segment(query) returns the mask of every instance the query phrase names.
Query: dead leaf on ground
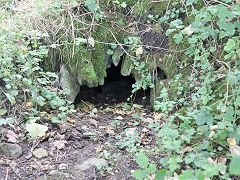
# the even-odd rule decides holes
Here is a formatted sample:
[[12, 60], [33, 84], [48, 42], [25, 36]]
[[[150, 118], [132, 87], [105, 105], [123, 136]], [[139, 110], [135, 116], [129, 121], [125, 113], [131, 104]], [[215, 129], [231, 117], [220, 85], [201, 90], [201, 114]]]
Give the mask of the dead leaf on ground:
[[128, 110], [129, 111], [124, 110], [123, 112], [125, 115], [129, 115], [133, 113], [132, 111]]
[[33, 106], [32, 102], [27, 102], [26, 105], [27, 107], [32, 108]]
[[57, 133], [54, 137], [55, 140], [61, 140], [65, 139], [65, 135], [64, 134], [62, 135], [57, 132]]
[[18, 137], [13, 131], [9, 130], [8, 130], [6, 134], [7, 140], [7, 141], [11, 143], [15, 143], [18, 142]]
[[193, 105], [194, 110], [197, 106], [197, 103], [195, 101], [193, 104]]
[[135, 52], [137, 56], [139, 56], [143, 54], [143, 49], [141, 45], [139, 48], [137, 48]]
[[156, 114], [154, 117], [155, 120], [160, 120], [162, 117], [164, 113], [158, 113], [160, 114]]
[[218, 163], [226, 164], [227, 160], [227, 158], [225, 157], [220, 157], [217, 159]]
[[191, 152], [195, 149], [189, 146], [188, 146], [183, 149], [183, 153], [186, 152]]
[[105, 129], [106, 133], [110, 135], [114, 135], [115, 133], [113, 129], [115, 129], [111, 126], [106, 126]]
[[154, 122], [152, 118], [148, 117], [149, 118], [145, 118], [143, 121], [143, 124], [149, 124]]
[[92, 47], [96, 46], [95, 45], [95, 40], [91, 37], [89, 37], [88, 40], [88, 44]]
[[212, 138], [215, 133], [215, 131], [211, 131], [208, 137], [209, 138], [211, 139], [211, 136]]
[[93, 108], [92, 111], [93, 113], [97, 113], [98, 112], [97, 108]]
[[141, 133], [140, 138], [141, 138], [141, 142], [145, 141], [147, 137], [147, 134], [145, 133]]
[[240, 148], [237, 144], [236, 142], [236, 138], [228, 138], [227, 140], [229, 145], [229, 149], [233, 157], [234, 156], [240, 156]]
[[60, 164], [59, 163], [58, 169], [63, 170], [64, 170], [68, 169], [68, 164], [64, 163]]
[[91, 125], [95, 125], [93, 126], [98, 127], [98, 122], [95, 120], [91, 118], [92, 119], [88, 119], [88, 121], [90, 124]]
[[191, 36], [189, 35], [193, 35], [191, 34], [196, 30], [190, 26], [192, 25], [190, 25], [184, 29], [186, 35]]
[[210, 157], [207, 158], [208, 163], [213, 163], [211, 164], [217, 165], [217, 159], [214, 160]]
[[97, 154], [100, 154], [101, 153], [103, 149], [101, 145], [98, 145], [97, 150]]
[[[218, 161], [216, 162], [221, 163], [225, 165], [227, 161], [227, 158], [225, 157], [221, 157], [216, 160]], [[220, 168], [220, 172], [221, 174], [225, 174], [226, 173], [226, 169], [224, 168], [225, 169]]]
[[114, 119], [121, 120], [125, 119], [121, 116], [118, 116]]
[[135, 136], [135, 132], [137, 128], [128, 128], [126, 132], [126, 136]]
[[236, 142], [236, 138], [228, 138], [227, 141], [230, 147], [231, 146], [236, 146], [237, 145]]
[[72, 124], [75, 124], [76, 120], [73, 119], [69, 117], [67, 117], [67, 121]]
[[147, 133], [145, 132], [149, 132], [149, 129], [148, 129], [144, 127], [142, 130], [142, 132]]
[[66, 143], [67, 145], [67, 141], [65, 140], [57, 140], [59, 141], [55, 141], [49, 144], [52, 150], [58, 149], [59, 150], [63, 149], [65, 146]]
[[59, 126], [61, 134], [65, 133], [67, 130], [71, 128], [70, 125], [64, 122], [59, 125]]
[[234, 156], [240, 156], [240, 147], [236, 145], [237, 146], [230, 146], [229, 149], [233, 157]]

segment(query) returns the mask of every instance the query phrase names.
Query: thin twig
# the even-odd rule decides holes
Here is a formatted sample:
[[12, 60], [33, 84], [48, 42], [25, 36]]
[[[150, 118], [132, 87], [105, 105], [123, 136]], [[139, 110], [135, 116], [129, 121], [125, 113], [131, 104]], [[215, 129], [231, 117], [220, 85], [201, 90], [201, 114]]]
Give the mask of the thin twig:
[[9, 167], [7, 167], [7, 172], [6, 173], [5, 180], [8, 180], [8, 171]]
[[74, 31], [75, 31], [73, 20], [73, 18], [69, 10], [68, 9], [68, 13], [71, 19], [72, 33], [73, 44], [72, 53], [72, 59], [74, 57], [75, 45], [76, 44], [75, 35]]
[[229, 85], [229, 80], [227, 80], [227, 90], [226, 95], [225, 106], [227, 103], [228, 97]]
[[223, 2], [216, 0], [210, 0], [212, 1], [223, 5], [229, 8], [231, 8], [233, 7]]

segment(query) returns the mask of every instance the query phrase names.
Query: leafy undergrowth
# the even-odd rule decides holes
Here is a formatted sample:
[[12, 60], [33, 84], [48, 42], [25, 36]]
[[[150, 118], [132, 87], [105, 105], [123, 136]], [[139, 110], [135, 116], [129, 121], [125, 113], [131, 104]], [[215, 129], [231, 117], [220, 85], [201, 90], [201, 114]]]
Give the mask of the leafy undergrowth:
[[[57, 76], [53, 73], [44, 72], [40, 64], [47, 55], [50, 48], [56, 48], [56, 44], [47, 46], [40, 40], [50, 36], [36, 31], [30, 31], [17, 19], [13, 20], [11, 26], [6, 26], [11, 13], [16, 14], [14, 8], [6, 8], [0, 10], [2, 21], [0, 29], [0, 101], [0, 129], [8, 128], [14, 131], [3, 130], [7, 137], [1, 135], [1, 147], [8, 143], [23, 143], [24, 155], [17, 160], [11, 161], [1, 156], [1, 175], [6, 178], [11, 177], [32, 178], [50, 171], [48, 175], [52, 175], [57, 171], [63, 170], [64, 174], [56, 175], [55, 179], [94, 178], [105, 179], [113, 177], [121, 179], [183, 179], [239, 179], [240, 171], [240, 149], [239, 145], [240, 137], [239, 119], [240, 115], [240, 79], [239, 62], [240, 7], [239, 2], [230, 0], [204, 2], [195, 0], [169, 1], [165, 10], [158, 14], [149, 14], [145, 23], [159, 23], [165, 27], [157, 26], [155, 30], [163, 31], [164, 35], [168, 36], [170, 52], [160, 60], [170, 66], [173, 61], [178, 68], [171, 68], [171, 72], [178, 69], [179, 73], [170, 79], [160, 79], [160, 84], [154, 84], [144, 56], [152, 48], [142, 44], [141, 37], [136, 37], [134, 33], [130, 36], [122, 37], [123, 45], [116, 41], [107, 53], [112, 57], [114, 49], [118, 46], [125, 50], [125, 56], [131, 57], [129, 70], [141, 75], [133, 86], [132, 92], [154, 86], [161, 89], [153, 106], [158, 114], [144, 114], [139, 106], [134, 106], [132, 111], [122, 109], [132, 109], [128, 106], [115, 108], [97, 109], [84, 105], [79, 112], [65, 98], [66, 92], [52, 87], [50, 82]], [[92, 14], [86, 19], [98, 22], [104, 20], [104, 8], [94, 0], [86, 0], [81, 6], [75, 1], [74, 7], [59, 3], [48, 9], [51, 14], [54, 10], [60, 14], [65, 10], [72, 18], [70, 9], [84, 6], [84, 14]], [[90, 170], [80, 172], [81, 164], [90, 166], [92, 162], [84, 161], [89, 157], [102, 157], [101, 162], [106, 165], [96, 171], [95, 166]], [[126, 10], [131, 7], [128, 1], [119, 0], [113, 2], [116, 11]], [[87, 43], [93, 37], [79, 38], [80, 43], [88, 47], [100, 42], [96, 41], [91, 44]], [[178, 57], [185, 57], [177, 62], [173, 60], [173, 55], [180, 53]], [[137, 2], [132, 8], [141, 7], [142, 3]], [[91, 35], [93, 22], [88, 29]], [[134, 21], [130, 27], [139, 22]], [[171, 84], [176, 87], [170, 89]], [[154, 1], [155, 4], [163, 1]], [[78, 159], [80, 164], [76, 165]]]
[[[14, 161], [1, 156], [0, 161], [0, 177], [7, 177], [12, 180], [15, 179], [38, 179], [46, 177], [49, 179], [83, 179], [87, 180], [94, 179], [132, 179], [132, 171], [137, 168], [134, 155], [138, 148], [144, 148], [149, 150], [154, 149], [157, 137], [154, 134], [153, 128], [149, 128], [148, 125], [154, 122], [162, 123], [161, 115], [156, 115], [146, 110], [141, 106], [136, 104], [130, 109], [125, 109], [124, 104], [120, 104], [113, 106], [108, 105], [96, 108], [93, 104], [86, 105], [82, 104], [80, 109], [78, 107], [76, 112], [68, 115], [65, 121], [58, 125], [54, 125], [48, 129], [46, 135], [41, 138], [36, 140], [33, 144], [26, 139], [24, 140], [17, 138], [15, 143], [19, 143], [23, 148], [23, 156]], [[103, 167], [92, 167], [88, 164], [88, 169], [84, 171], [79, 170], [77, 167], [85, 161], [93, 157], [107, 159], [107, 165]], [[43, 147], [48, 152], [46, 156], [38, 157], [35, 150]], [[11, 139], [20, 135], [20, 134], [10, 131], [5, 138], [5, 142], [11, 141]], [[27, 106], [23, 111], [30, 110]], [[50, 112], [56, 115], [57, 112]], [[152, 159], [155, 159], [153, 155]]]

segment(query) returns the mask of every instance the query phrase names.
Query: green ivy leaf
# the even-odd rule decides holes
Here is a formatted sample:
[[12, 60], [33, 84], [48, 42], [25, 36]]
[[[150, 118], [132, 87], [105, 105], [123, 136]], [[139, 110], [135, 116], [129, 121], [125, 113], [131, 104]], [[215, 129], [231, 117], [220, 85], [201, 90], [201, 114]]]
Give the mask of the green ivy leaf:
[[215, 164], [212, 164], [208, 163], [204, 165], [203, 168], [205, 169], [206, 175], [206, 176], [210, 178], [219, 174], [219, 169], [217, 168]]
[[195, 120], [197, 125], [204, 125], [206, 123], [209, 125], [211, 125], [213, 121], [213, 117], [210, 113], [210, 112], [205, 110], [201, 110], [199, 114], [197, 116]]
[[155, 173], [156, 169], [156, 165], [151, 163], [147, 169], [146, 169], [149, 174], [151, 174]]
[[227, 33], [231, 36], [233, 36], [235, 33], [235, 24], [234, 24], [230, 22], [225, 23], [227, 22], [221, 22], [221, 20], [218, 24], [220, 29], [222, 29], [226, 31], [225, 33]]
[[132, 174], [132, 178], [133, 177], [138, 180], [142, 180], [142, 179], [146, 178], [146, 177], [148, 174], [146, 170], [137, 169], [139, 170], [135, 170]]
[[230, 163], [229, 174], [234, 175], [240, 175], [240, 157], [238, 156], [236, 157], [234, 157], [231, 161]]
[[173, 156], [175, 157], [170, 157], [168, 161], [170, 170], [172, 171], [170, 172], [174, 172], [175, 170], [180, 168], [180, 165], [178, 163], [182, 162], [182, 161], [181, 157], [177, 156]]
[[200, 170], [196, 170], [195, 173], [195, 177], [196, 175], [197, 180], [204, 180], [205, 178], [204, 172]]
[[175, 31], [177, 29], [169, 29], [166, 31], [166, 35], [169, 35]]
[[99, 9], [99, 7], [96, 3], [96, 0], [86, 0], [85, 3], [85, 7], [86, 5], [91, 12], [95, 11]]
[[0, 109], [0, 116], [4, 115], [8, 112], [7, 111], [6, 109]]
[[50, 119], [52, 123], [57, 124], [61, 123], [61, 122], [57, 117], [53, 117]]
[[166, 169], [162, 169], [158, 171], [155, 177], [155, 180], [164, 180], [165, 176], [165, 175], [167, 171]]
[[238, 78], [237, 77], [234, 73], [231, 72], [227, 74], [227, 80], [229, 81], [230, 85], [233, 85], [237, 83], [238, 82]]
[[194, 4], [193, 3], [197, 4], [198, 0], [187, 0], [186, 5], [187, 6]]
[[136, 162], [141, 168], [146, 169], [147, 168], [149, 164], [149, 160], [147, 156], [142, 152], [141, 152], [137, 154], [137, 157]]
[[187, 171], [183, 171], [182, 175], [179, 176], [179, 180], [198, 180], [194, 175], [194, 171], [192, 170], [185, 170]]
[[180, 44], [181, 43], [183, 39], [183, 35], [181, 34], [176, 34], [172, 37], [174, 37], [174, 41], [176, 44]]
[[185, 163], [188, 164], [192, 163], [193, 162], [195, 158], [195, 154], [193, 153], [188, 153], [186, 157], [185, 155]]
[[35, 139], [35, 138], [44, 136], [46, 132], [48, 129], [48, 127], [37, 123], [32, 123], [30, 124], [26, 124], [26, 129], [31, 137]]
[[224, 49], [226, 52], [230, 52], [235, 49], [236, 44], [234, 40], [232, 39], [228, 39], [228, 41], [224, 48]]

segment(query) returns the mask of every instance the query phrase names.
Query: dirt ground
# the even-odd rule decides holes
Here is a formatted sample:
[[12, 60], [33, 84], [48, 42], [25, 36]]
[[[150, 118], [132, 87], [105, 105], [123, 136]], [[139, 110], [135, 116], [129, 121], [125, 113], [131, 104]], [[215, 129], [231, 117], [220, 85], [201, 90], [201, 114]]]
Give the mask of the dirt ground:
[[[65, 121], [60, 125], [49, 127], [48, 133], [45, 137], [34, 142], [30, 142], [26, 139], [22, 139], [19, 144], [23, 149], [23, 155], [16, 160], [12, 160], [0, 155], [0, 180], [13, 180], [17, 179], [32, 180], [59, 179], [72, 179], [87, 180], [96, 179], [100, 180], [107, 179], [115, 180], [132, 179], [130, 171], [138, 168], [134, 160], [137, 149], [144, 147], [149, 149], [153, 146], [155, 142], [152, 129], [148, 128], [149, 123], [154, 121], [153, 114], [148, 107], [135, 104], [132, 109], [126, 110], [123, 103], [117, 104], [102, 104], [97, 106], [83, 101], [75, 107], [77, 112], [67, 117]], [[87, 170], [79, 170], [78, 167], [90, 158], [97, 158], [106, 160], [107, 164], [100, 169], [93, 165], [88, 165]], [[48, 152], [47, 156], [40, 158], [35, 157], [32, 153], [36, 148], [43, 148]], [[131, 136], [135, 138], [126, 139]]]

